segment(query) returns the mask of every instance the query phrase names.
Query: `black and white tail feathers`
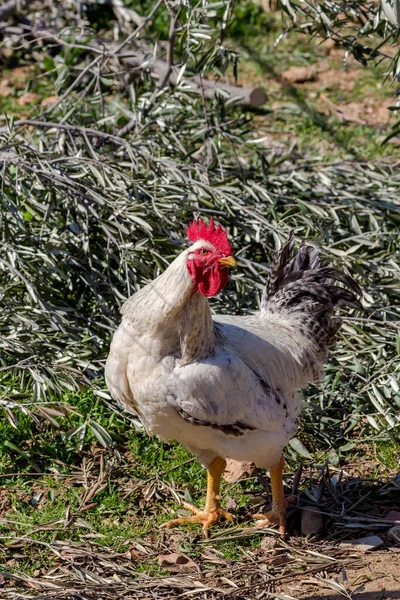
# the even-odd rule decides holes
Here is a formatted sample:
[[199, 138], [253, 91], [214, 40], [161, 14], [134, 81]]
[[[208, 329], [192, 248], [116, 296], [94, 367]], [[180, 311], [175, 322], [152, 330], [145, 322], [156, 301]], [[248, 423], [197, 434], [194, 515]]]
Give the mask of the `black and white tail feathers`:
[[[261, 304], [261, 312], [277, 313], [283, 311], [296, 313], [296, 320], [300, 326], [306, 327], [308, 335], [313, 334], [322, 354], [326, 352], [341, 325], [341, 318], [333, 316], [334, 308], [343, 306], [363, 309], [357, 297], [362, 294], [360, 287], [350, 276], [321, 260], [317, 250], [313, 247], [302, 243], [297, 253], [293, 253], [294, 245], [294, 234], [292, 230], [288, 240], [276, 257], [271, 269]], [[337, 282], [342, 283], [345, 287], [338, 287]]]

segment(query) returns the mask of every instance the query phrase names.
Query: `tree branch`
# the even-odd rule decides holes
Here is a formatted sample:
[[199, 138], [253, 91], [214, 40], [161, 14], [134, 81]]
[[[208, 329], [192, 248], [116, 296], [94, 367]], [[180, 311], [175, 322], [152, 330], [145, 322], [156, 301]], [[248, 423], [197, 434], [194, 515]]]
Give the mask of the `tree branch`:
[[[263, 105], [267, 100], [267, 95], [263, 89], [255, 87], [242, 87], [212, 80], [205, 79], [200, 76], [181, 78], [180, 83], [184, 84], [192, 91], [197, 94], [202, 95], [207, 99], [212, 99], [220, 93], [223, 96], [227, 97], [236, 103], [242, 106], [252, 108], [257, 108]], [[165, 61], [160, 59], [154, 59], [141, 53], [136, 53], [129, 56], [125, 56], [119, 59], [126, 65], [135, 68], [139, 68], [143, 70], [149, 70], [152, 75], [161, 79], [166, 71], [167, 66]], [[179, 69], [173, 66], [168, 80], [171, 85], [176, 86], [178, 82]]]
[[[121, 54], [121, 50], [126, 44], [131, 35], [122, 43], [117, 46], [111, 43], [107, 43], [100, 39], [91, 40], [90, 44], [84, 45], [86, 37], [82, 36], [80, 42], [77, 46], [83, 49], [106, 57], [105, 63], [113, 57], [129, 68], [149, 71], [152, 76], [160, 81], [156, 93], [168, 83], [173, 86], [178, 85], [179, 68], [173, 65], [173, 50], [172, 46], [176, 24], [175, 20], [171, 19], [170, 35], [167, 56], [167, 61], [134, 50], [128, 54]], [[207, 99], [213, 99], [219, 95], [229, 99], [232, 103], [249, 108], [257, 108], [266, 103], [267, 97], [265, 91], [257, 87], [242, 87], [225, 83], [218, 81], [205, 79], [199, 76], [181, 78], [179, 84], [194, 93], [202, 96]], [[47, 28], [36, 29], [32, 28], [28, 32], [25, 26], [21, 31], [21, 35], [28, 34], [45, 42], [53, 42], [67, 45], [71, 47], [75, 45], [58, 38], [58, 30]], [[7, 33], [8, 28], [4, 28], [3, 33]], [[16, 34], [14, 26], [11, 33]], [[133, 34], [138, 32], [139, 27]]]
[[[104, 139], [119, 145], [126, 146], [128, 142], [117, 135], [114, 135], [94, 129], [80, 126], [54, 122], [48, 122], [31, 119], [23, 119], [21, 120], [17, 120], [13, 122], [13, 127], [26, 126], [32, 126], [40, 128], [56, 129], [61, 130], [78, 133], [82, 135], [88, 135]], [[8, 130], [8, 126], [0, 127], [0, 133]]]
[[[167, 52], [167, 60], [165, 64], [165, 71], [152, 94], [146, 109], [148, 111], [154, 103], [157, 93], [167, 85], [173, 70], [174, 56], [174, 48], [176, 28], [176, 15], [166, 2], [170, 15], [170, 23]], [[122, 128], [117, 133], [117, 135], [123, 137], [133, 129], [136, 125], [137, 119], [134, 117]]]

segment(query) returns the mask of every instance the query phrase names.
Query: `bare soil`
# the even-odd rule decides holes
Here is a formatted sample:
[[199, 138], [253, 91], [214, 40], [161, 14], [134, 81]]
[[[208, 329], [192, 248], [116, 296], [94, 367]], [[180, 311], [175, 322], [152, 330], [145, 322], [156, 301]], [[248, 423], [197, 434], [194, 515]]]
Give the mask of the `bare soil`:
[[[282, 591], [299, 600], [334, 600], [345, 597], [347, 591], [347, 597], [356, 600], [367, 600], [400, 599], [400, 554], [386, 550], [373, 552], [360, 557], [363, 566], [357, 568], [349, 568], [335, 576], [331, 575], [325, 579], [309, 577], [295, 583], [283, 586]], [[336, 582], [338, 586], [337, 592], [332, 589]]]

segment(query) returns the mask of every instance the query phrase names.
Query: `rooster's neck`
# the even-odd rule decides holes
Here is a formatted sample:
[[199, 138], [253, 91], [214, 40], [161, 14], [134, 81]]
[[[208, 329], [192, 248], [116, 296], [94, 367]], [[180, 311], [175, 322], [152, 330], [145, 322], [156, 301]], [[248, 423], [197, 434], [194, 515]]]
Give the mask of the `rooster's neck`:
[[173, 347], [180, 346], [181, 364], [185, 364], [206, 357], [214, 351], [214, 331], [212, 317], [207, 299], [198, 292], [194, 293], [195, 285], [186, 267], [187, 255], [189, 251], [185, 251], [157, 278], [127, 300], [122, 309], [123, 317], [131, 322], [138, 334], [145, 332], [161, 339], [162, 354], [168, 354]]
[[181, 365], [187, 364], [192, 361], [202, 359], [214, 353], [214, 326], [211, 313], [207, 299], [198, 292], [191, 296], [177, 316], [176, 322], [181, 350]]

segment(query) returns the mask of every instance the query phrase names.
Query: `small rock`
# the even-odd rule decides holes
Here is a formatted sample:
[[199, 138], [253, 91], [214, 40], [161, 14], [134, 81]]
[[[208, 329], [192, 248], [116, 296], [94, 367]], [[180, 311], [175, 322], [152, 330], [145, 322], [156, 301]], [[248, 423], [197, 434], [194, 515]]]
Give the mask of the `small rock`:
[[260, 545], [261, 550], [265, 552], [267, 551], [276, 550], [279, 546], [279, 541], [274, 537], [265, 536], [262, 540], [261, 543], [261, 547]]
[[317, 508], [313, 508], [312, 512], [306, 509], [302, 510], [301, 517], [301, 532], [303, 536], [319, 533], [323, 528], [323, 518], [321, 514]]
[[13, 84], [11, 80], [9, 79], [3, 79], [0, 83], [0, 96], [5, 98], [11, 95], [13, 91]]
[[45, 98], [41, 101], [41, 106], [49, 106], [54, 104], [58, 101], [59, 97], [54, 95], [53, 96], [49, 96]]
[[234, 498], [230, 497], [229, 497], [226, 502], [226, 503], [225, 507], [228, 512], [233, 511], [237, 508], [237, 502]]
[[171, 553], [169, 554], [162, 554], [158, 555], [157, 559], [160, 566], [165, 568], [172, 572], [183, 573], [191, 572], [198, 569], [193, 560], [181, 554], [177, 553]]
[[303, 83], [307, 82], [312, 81], [316, 78], [316, 73], [315, 68], [311, 67], [291, 67], [282, 73], [282, 77], [291, 83]]
[[[391, 138], [386, 142], [386, 144], [398, 147], [400, 147], [400, 138], [399, 136], [395, 136]], [[397, 512], [395, 511], [389, 511], [392, 512]]]
[[388, 530], [387, 534], [389, 539], [395, 543], [397, 544], [400, 543], [400, 525], [396, 525]]
[[24, 94], [18, 98], [17, 103], [20, 106], [25, 106], [30, 104], [37, 103], [39, 102], [41, 98], [39, 94], [33, 92], [29, 92]]
[[385, 519], [387, 519], [395, 521], [400, 521], [400, 511], [395, 510], [391, 510], [386, 514]]
[[224, 478], [227, 482], [231, 483], [235, 483], [241, 479], [246, 478], [250, 475], [254, 467], [252, 463], [248, 462], [242, 462], [227, 458], [226, 465], [224, 474]]
[[351, 540], [342, 543], [342, 545], [348, 547], [350, 546], [356, 550], [363, 552], [368, 552], [377, 548], [383, 545], [384, 543], [380, 537], [373, 535], [374, 536], [369, 536], [355, 540]]

